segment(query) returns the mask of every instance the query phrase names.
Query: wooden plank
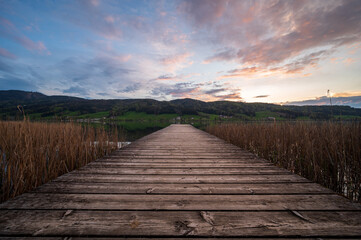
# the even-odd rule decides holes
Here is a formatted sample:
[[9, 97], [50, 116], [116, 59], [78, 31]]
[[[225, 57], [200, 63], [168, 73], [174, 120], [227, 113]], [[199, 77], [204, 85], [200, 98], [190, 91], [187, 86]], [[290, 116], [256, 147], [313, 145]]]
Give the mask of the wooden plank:
[[258, 167], [275, 166], [270, 163], [252, 163], [254, 164], [246, 163], [196, 163], [192, 162], [182, 163], [173, 163], [175, 162], [167, 163], [147, 162], [143, 163], [135, 162], [128, 162], [108, 161], [98, 161], [94, 162], [90, 162], [87, 166], [91, 167], [114, 168], [122, 167], [131, 168], [129, 167], [142, 168], [200, 168], [198, 169], [207, 168], [249, 168]]
[[266, 184], [178, 184], [169, 184], [131, 183], [93, 183], [61, 182], [50, 182], [52, 183], [45, 184], [36, 189], [35, 192], [52, 193], [81, 193], [85, 194], [89, 193], [100, 194], [107, 194], [111, 193], [116, 194], [181, 194], [185, 195], [190, 194], [270, 194], [330, 194], [334, 192], [317, 184], [313, 183], [292, 183], [274, 184], [270, 183]]
[[175, 152], [177, 153], [170, 152], [166, 152], [162, 153], [157, 151], [155, 151], [152, 153], [143, 153], [143, 154], [136, 151], [133, 152], [135, 153], [125, 153], [121, 152], [121, 156], [124, 158], [131, 157], [139, 157], [152, 158], [156, 158], [160, 157], [161, 158], [165, 157], [169, 158], [174, 157], [184, 157], [203, 158], [207, 158], [205, 157], [212, 158], [240, 158], [245, 156], [243, 154], [229, 153], [226, 152], [222, 153], [202, 153], [198, 152], [198, 153], [194, 152], [194, 153], [186, 151], [182, 153], [183, 152]]
[[262, 159], [247, 159], [239, 158], [241, 159], [235, 158], [232, 159], [228, 158], [212, 158], [214, 159], [206, 158], [186, 158], [188, 157], [180, 158], [182, 157], [174, 158], [119, 158], [110, 156], [98, 161], [115, 162], [131, 162], [150, 163], [154, 162], [155, 163], [192, 163], [196, 162], [203, 163], [250, 163], [248, 164], [257, 163], [268, 163], [270, 162]]
[[114, 155], [106, 158], [104, 159], [110, 159], [115, 158], [120, 160], [125, 159], [171, 159], [195, 159], [200, 160], [204, 159], [213, 160], [217, 159], [220, 160], [243, 160], [241, 159], [248, 160], [263, 160], [258, 158], [253, 158], [245, 159], [241, 156], [231, 156], [211, 155], [203, 155], [205, 156], [199, 155], [157, 155], [138, 155], [120, 156], [118, 157]]
[[269, 167], [239, 168], [201, 168], [203, 169], [195, 168], [183, 168], [179, 169], [175, 168], [170, 168], [166, 169], [160, 168], [128, 168], [124, 167], [116, 168], [104, 168], [88, 166], [73, 172], [75, 174], [79, 173], [86, 174], [93, 174], [120, 175], [124, 174], [156, 175], [165, 175], [163, 174], [172, 175], [200, 175], [204, 174], [209, 175], [239, 175], [276, 174], [293, 174], [287, 170], [274, 167]]
[[[107, 240], [111, 239], [112, 240], [146, 240], [144, 239], [155, 240], [153, 239], [159, 240], [159, 238], [149, 237], [108, 237], [110, 238], [104, 237], [98, 237], [95, 239], [100, 240]], [[94, 239], [94, 237], [75, 237], [71, 236], [71, 237], [67, 236], [69, 237], [42, 237], [39, 239], [43, 240], [77, 240]], [[34, 240], [34, 239], [38, 240], [39, 238], [40, 237], [3, 237], [0, 239], [5, 240], [23, 240], [21, 239], [30, 240]], [[282, 240], [320, 240], [320, 238], [308, 238], [299, 237], [295, 238], [282, 238]], [[165, 240], [188, 240], [191, 238], [173, 238], [163, 237], [160, 239]], [[261, 238], [257, 237], [256, 239], [259, 240], [279, 240], [279, 238]], [[231, 237], [229, 238], [221, 238], [217, 237], [216, 239], [218, 240], [233, 240], [235, 239]], [[205, 238], [203, 237], [200, 239], [205, 240], [215, 240], [215, 239], [214, 237], [210, 238]], [[243, 238], [242, 236], [242, 240], [256, 240], [253, 238]], [[345, 239], [352, 240], [359, 240], [359, 238], [347, 238]], [[334, 239], [336, 238], [334, 238], [321, 238], [325, 240]], [[337, 238], [338, 239], [343, 239], [341, 238]]]
[[199, 148], [192, 148], [189, 146], [184, 146], [181, 148], [176, 148], [172, 146], [165, 148], [158, 148], [152, 147], [144, 148], [144, 147], [140, 149], [138, 147], [132, 148], [124, 148], [119, 150], [115, 153], [113, 154], [120, 156], [120, 155], [137, 154], [145, 154], [143, 155], [156, 154], [162, 155], [169, 154], [189, 154], [189, 155], [198, 153], [203, 155], [207, 155], [216, 154], [222, 155], [225, 153], [228, 155], [234, 155], [248, 157], [255, 157], [255, 155], [249, 152], [247, 152], [243, 150], [231, 148], [224, 148], [226, 147], [218, 148], [207, 148], [212, 146], [206, 146], [206, 145]]
[[343, 197], [336, 195], [251, 195], [164, 195], [141, 194], [143, 195], [125, 194], [67, 194], [27, 193], [13, 200], [0, 205], [0, 209], [83, 209], [102, 210], [106, 209], [113, 210], [208, 210], [239, 210], [247, 211], [254, 210], [256, 211], [265, 210], [361, 210], [361, 205], [351, 203]]
[[96, 237], [101, 236], [115, 237], [136, 236], [154, 236], [173, 237], [178, 236], [223, 237], [270, 237], [274, 236], [297, 237], [302, 236], [313, 237], [361, 237], [361, 223], [360, 212], [342, 211], [327, 212], [323, 211], [298, 211], [297, 214], [289, 211], [280, 211], [264, 212], [260, 211], [238, 212], [233, 211], [221, 212], [177, 211], [80, 211], [68, 211], [62, 210], [44, 211], [40, 210], [30, 211], [13, 210], [15, 211], [0, 211], [2, 222], [0, 229], [2, 236], [16, 235], [20, 232], [25, 235], [34, 236], [77, 236], [84, 235]]
[[[42, 237], [3, 237], [0, 239], [5, 240], [37, 240], [40, 238], [42, 240], [85, 240], [94, 239], [94, 237], [76, 237], [72, 236], [62, 237]], [[153, 240], [159, 240], [159, 238], [149, 237], [107, 237], [96, 237], [97, 240], [142, 240], [146, 239]], [[282, 240], [320, 240], [320, 238], [282, 238]], [[165, 240], [188, 240], [191, 238], [170, 238], [166, 237], [166, 238], [163, 237], [160, 239]], [[257, 240], [279, 240], [279, 238], [257, 238]], [[234, 240], [234, 238], [220, 238], [218, 237], [215, 239], [220, 240]], [[200, 238], [203, 240], [215, 240], [214, 236], [211, 238]], [[242, 240], [256, 240], [253, 238], [242, 238]], [[346, 238], [349, 240], [354, 240], [357, 238]], [[325, 240], [329, 240], [331, 238], [321, 238]]]
[[104, 182], [112, 183], [116, 182], [131, 183], [271, 183], [280, 182], [285, 183], [300, 182], [304, 182], [306, 183], [310, 181], [297, 175], [291, 174], [293, 175], [95, 175], [76, 173], [69, 173], [61, 176], [53, 181], [59, 182], [63, 181], [80, 182]]

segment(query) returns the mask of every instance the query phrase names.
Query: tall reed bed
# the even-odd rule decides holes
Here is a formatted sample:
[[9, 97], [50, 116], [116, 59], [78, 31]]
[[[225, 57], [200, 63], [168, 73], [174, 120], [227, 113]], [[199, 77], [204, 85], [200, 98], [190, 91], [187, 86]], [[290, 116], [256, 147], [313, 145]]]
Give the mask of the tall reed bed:
[[73, 123], [41, 123], [25, 121], [19, 122], [6, 122], [0, 121], [0, 181], [0, 202], [4, 201], [22, 193], [28, 191], [57, 177], [65, 173], [85, 165], [88, 163], [109, 153], [117, 148], [118, 136], [116, 129], [113, 133], [106, 132], [104, 129], [78, 125]]
[[280, 166], [288, 169], [295, 173], [303, 176], [335, 191], [355, 201], [361, 202], [361, 122], [281, 122], [279, 123], [237, 123], [216, 125], [207, 127], [208, 132], [233, 144], [254, 153], [263, 158], [267, 159]]

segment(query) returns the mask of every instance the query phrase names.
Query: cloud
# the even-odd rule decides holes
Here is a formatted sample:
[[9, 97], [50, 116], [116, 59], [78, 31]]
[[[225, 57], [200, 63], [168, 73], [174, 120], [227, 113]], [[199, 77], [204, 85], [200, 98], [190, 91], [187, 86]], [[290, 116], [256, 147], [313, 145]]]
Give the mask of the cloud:
[[257, 77], [256, 74], [260, 77], [264, 77], [276, 74], [298, 74], [303, 72], [307, 68], [312, 67], [316, 67], [318, 62], [325, 56], [329, 55], [334, 51], [328, 50], [320, 50], [322, 51], [315, 52], [301, 57], [297, 59], [294, 59], [289, 63], [273, 66], [266, 67], [258, 66], [246, 67], [238, 69], [234, 69], [230, 70], [225, 74], [219, 77], [219, 79], [231, 78], [250, 77]]
[[259, 95], [257, 96], [253, 97], [255, 98], [266, 98], [270, 96], [268, 95]]
[[[303, 62], [303, 67], [298, 68], [295, 59], [307, 54], [317, 53], [322, 48], [332, 51], [342, 46], [359, 42], [361, 38], [361, 3], [357, 0], [321, 1], [289, 1], [285, 0], [273, 1], [245, 1], [225, 0], [213, 1], [202, 0], [198, 1], [185, 1], [180, 4], [179, 10], [190, 22], [197, 32], [201, 32], [204, 39], [211, 43], [227, 49], [204, 59], [205, 64], [214, 61], [237, 61], [250, 67], [267, 68], [273, 67], [278, 65], [289, 66], [291, 71], [300, 73], [308, 65], [313, 66], [315, 62]], [[327, 58], [327, 53], [319, 58]], [[293, 66], [297, 71], [292, 70]]]
[[10, 40], [22, 46], [31, 51], [36, 51], [40, 53], [44, 53], [49, 55], [50, 53], [47, 49], [44, 43], [40, 41], [36, 42], [33, 41], [24, 35], [17, 29], [13, 23], [8, 20], [4, 18], [0, 17], [0, 36], [1, 36]]
[[[243, 99], [241, 96], [240, 90], [226, 89], [222, 89], [222, 91], [213, 91], [215, 92], [209, 91], [204, 91], [204, 96], [202, 96], [200, 97], [204, 99], [207, 101], [242, 101]], [[220, 94], [218, 93], [222, 92], [222, 94]]]
[[332, 93], [332, 97], [354, 97], [361, 96], [361, 91], [358, 91], [354, 92], [346, 92], [336, 93]]
[[68, 93], [77, 95], [82, 96], [87, 96], [89, 94], [88, 91], [83, 88], [79, 86], [74, 86], [72, 87], [71, 87], [67, 89], [63, 90], [63, 93]]
[[172, 80], [176, 80], [176, 76], [175, 76], [172, 74], [165, 74], [163, 75], [162, 75], [156, 78], [155, 80], [160, 80], [162, 81], [167, 80], [165, 81]]
[[3, 48], [0, 47], [0, 56], [10, 59], [16, 59], [17, 57], [13, 54], [7, 50]]
[[213, 96], [218, 93], [223, 92], [224, 92], [228, 89], [224, 88], [219, 88], [217, 89], [213, 89], [204, 91], [205, 94], [213, 95]]
[[183, 83], [178, 83], [171, 85], [167, 85], [159, 86], [155, 88], [153, 88], [151, 92], [153, 96], [154, 95], [161, 96], [165, 97], [165, 96], [169, 95], [174, 98], [190, 98], [195, 96], [193, 95], [197, 93], [201, 90], [200, 89], [199, 85], [189, 82], [181, 82]]
[[192, 61], [188, 61], [188, 59], [191, 55], [191, 54], [187, 52], [185, 53], [170, 55], [166, 56], [161, 58], [160, 61], [163, 65], [165, 65], [167, 70], [171, 72], [184, 68], [187, 65], [192, 65]]
[[185, 60], [191, 55], [188, 53], [182, 53], [184, 54], [173, 55], [167, 56], [163, 58], [160, 59], [161, 63], [165, 65], [172, 65], [181, 63], [185, 62]]
[[240, 93], [236, 92], [237, 93], [233, 93], [221, 95], [215, 96], [219, 99], [217, 100], [231, 100], [242, 101], [243, 99], [240, 95]]
[[61, 19], [68, 21], [76, 25], [89, 30], [106, 38], [111, 39], [122, 39], [122, 31], [120, 27], [121, 26], [120, 17], [114, 16], [107, 14], [106, 8], [109, 7], [105, 4], [102, 4], [102, 2], [93, 0], [90, 1], [86, 0], [82, 0], [78, 1], [72, 1], [71, 4], [64, 5], [62, 9], [59, 9]]
[[117, 91], [119, 93], [129, 93], [139, 91], [137, 90], [141, 89], [141, 86], [143, 86], [139, 83], [136, 83], [129, 85], [122, 89]]
[[356, 62], [356, 59], [350, 58], [346, 58], [343, 62], [347, 64], [348, 65], [352, 64], [352, 63]]
[[65, 59], [53, 66], [53, 73], [57, 81], [52, 83], [52, 85], [61, 83], [58, 88], [63, 89], [63, 93], [72, 93], [77, 95], [75, 96], [80, 96], [94, 98], [98, 97], [98, 92], [107, 92], [107, 97], [114, 98], [120, 97], [120, 93], [125, 94], [139, 91], [142, 85], [139, 85], [140, 80], [135, 78], [133, 75], [138, 73], [138, 71], [131, 68], [132, 66], [128, 62], [118, 61], [112, 56], [101, 55], [89, 58], [81, 57], [70, 57]]
[[113, 55], [110, 57], [114, 59], [114, 60], [119, 62], [122, 63], [128, 62], [132, 57], [132, 55], [130, 54], [126, 54], [128, 55]]
[[237, 58], [237, 51], [234, 49], [227, 49], [222, 51], [221, 51], [217, 53], [210, 57], [206, 58], [203, 62], [205, 64], [212, 63], [210, 62], [225, 61], [229, 61], [233, 60]]
[[192, 98], [201, 100], [206, 101], [219, 101], [223, 100], [240, 101], [243, 99], [240, 95], [240, 89], [217, 88], [213, 89], [204, 89], [205, 84], [201, 83], [185, 82], [178, 83], [169, 85], [160, 85], [156, 87], [151, 90], [151, 94], [160, 97], [164, 99], [175, 98]]
[[218, 101], [227, 100], [234, 101], [234, 100], [238, 101], [242, 101], [243, 99], [241, 96], [241, 89], [228, 86], [225, 86], [229, 84], [223, 84], [226, 85], [222, 87], [222, 85], [217, 83], [218, 82], [213, 82], [209, 84], [205, 84], [206, 88], [210, 87], [208, 86], [214, 87], [210, 89], [206, 89], [202, 90], [202, 95], [200, 96], [202, 100], [209, 101]]
[[11, 76], [1, 76], [0, 79], [0, 89], [5, 90], [13, 90], [13, 89], [29, 91], [34, 91], [38, 89], [31, 81], [27, 81], [23, 79]]
[[[333, 97], [332, 100], [332, 104], [335, 105], [345, 105], [357, 108], [361, 108], [361, 95], [357, 96], [343, 97]], [[330, 105], [330, 100], [327, 96], [323, 96], [315, 99], [306, 100], [302, 101], [286, 102], [282, 104], [287, 105], [298, 105], [302, 106], [309, 105], [316, 105], [320, 106], [325, 105]]]
[[191, 0], [187, 0], [182, 2], [178, 7], [181, 12], [186, 13], [189, 20], [195, 23], [197, 27], [201, 27], [217, 21], [221, 18], [225, 11], [227, 6], [226, 6], [228, 1], [220, 0], [215, 1], [203, 0], [199, 0], [195, 1]]
[[13, 72], [13, 67], [6, 63], [0, 60], [0, 71], [9, 73]]
[[99, 56], [89, 59], [73, 58], [75, 57], [68, 58], [62, 61], [58, 64], [57, 68], [66, 78], [70, 79], [74, 82], [82, 82], [84, 83], [90, 80], [96, 80], [98, 79], [102, 81], [107, 80], [111, 80], [118, 79], [123, 76], [133, 72], [133, 70], [127, 68], [118, 62], [113, 59], [115, 58], [104, 56]]

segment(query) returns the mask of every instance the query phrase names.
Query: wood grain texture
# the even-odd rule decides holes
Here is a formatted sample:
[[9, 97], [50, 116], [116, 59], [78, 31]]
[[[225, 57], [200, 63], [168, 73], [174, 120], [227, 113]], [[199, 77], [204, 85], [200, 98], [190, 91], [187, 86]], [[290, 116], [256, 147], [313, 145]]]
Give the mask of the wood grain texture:
[[[361, 210], [361, 205], [349, 202], [345, 202], [343, 197], [336, 195], [251, 195], [160, 195], [146, 194], [141, 195], [125, 194], [70, 194], [28, 193], [20, 197], [3, 204], [0, 209], [89, 209], [93, 210], [97, 209], [104, 210], [172, 210], [235, 210], [239, 211], [258, 210], [352, 210]], [[220, 203], [228, 203], [224, 205]]]
[[32, 191], [17, 197], [0, 205], [0, 239], [151, 239], [214, 239], [233, 239], [237, 238], [250, 239], [319, 239], [336, 238], [361, 239], [361, 205], [354, 203], [304, 178], [273, 165], [269, 162], [188, 125], [171, 125], [171, 126], [144, 137], [111, 155], [93, 162], [78, 170], [66, 174]]
[[193, 184], [171, 183], [156, 184], [154, 183], [129, 183], [91, 183], [93, 184], [74, 182], [53, 182], [44, 185], [36, 189], [35, 192], [52, 193], [77, 193], [86, 194], [88, 193], [99, 194], [179, 194], [187, 195], [194, 194], [208, 194], [212, 195], [223, 194], [229, 195], [236, 194], [250, 195], [257, 194], [263, 194], [267, 195], [272, 194], [290, 194], [334, 194], [331, 190], [324, 188], [317, 184], [313, 183], [281, 183], [275, 184], [271, 183], [261, 184], [212, 184]]
[[310, 181], [297, 175], [292, 174], [272, 175], [211, 175], [193, 175], [189, 174], [179, 175], [126, 175], [121, 174], [121, 175], [102, 174], [97, 175], [85, 174], [77, 172], [72, 172], [59, 177], [53, 181], [60, 182], [58, 181], [73, 182], [103, 182], [114, 183], [118, 182], [129, 183], [277, 183], [284, 183], [301, 182], [306, 183]]
[[215, 236], [249, 237], [268, 236], [280, 236], [297, 237], [302, 235], [324, 237], [344, 237], [361, 236], [361, 220], [359, 215], [349, 211], [334, 211], [330, 212], [320, 211], [297, 211], [301, 218], [289, 211], [278, 211], [266, 212], [260, 211], [238, 212], [233, 211], [229, 212], [171, 211], [164, 212], [160, 211], [82, 211], [75, 210], [70, 212], [65, 210], [26, 210], [20, 211], [14, 210], [12, 211], [1, 212], [2, 223], [0, 227], [0, 233], [9, 235], [21, 232], [25, 235], [34, 236], [79, 236], [83, 235], [92, 236], [163, 236], [167, 237], [176, 236], [200, 236], [204, 237]]

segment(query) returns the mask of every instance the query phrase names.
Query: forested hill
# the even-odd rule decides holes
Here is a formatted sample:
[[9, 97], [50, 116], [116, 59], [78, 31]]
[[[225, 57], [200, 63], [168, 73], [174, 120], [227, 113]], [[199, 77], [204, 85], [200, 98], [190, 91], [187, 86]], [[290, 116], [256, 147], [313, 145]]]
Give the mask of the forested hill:
[[207, 102], [191, 99], [181, 99], [169, 101], [160, 101], [149, 99], [122, 99], [100, 100], [92, 100], [74, 97], [64, 96], [49, 96], [36, 92], [29, 92], [13, 90], [7, 91], [0, 91], [0, 117], [3, 119], [11, 119], [22, 116], [17, 107], [19, 104], [24, 108], [25, 114], [33, 118], [67, 118], [71, 117], [75, 118], [84, 116], [93, 117], [114, 118], [131, 112], [155, 115], [170, 114], [182, 116], [184, 115], [205, 116], [216, 116], [237, 118], [245, 120], [251, 120], [272, 117], [283, 119], [319, 119], [342, 118], [361, 118], [361, 109], [354, 108], [347, 106], [283, 106], [274, 104], [258, 103], [251, 103], [224, 101]]

